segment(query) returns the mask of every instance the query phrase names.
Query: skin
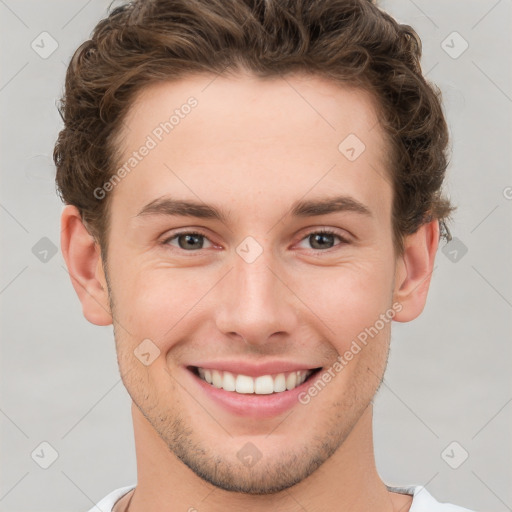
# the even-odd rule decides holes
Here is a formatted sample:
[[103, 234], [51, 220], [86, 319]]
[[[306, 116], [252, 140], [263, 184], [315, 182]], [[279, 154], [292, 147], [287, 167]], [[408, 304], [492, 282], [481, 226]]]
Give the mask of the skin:
[[[398, 256], [393, 248], [391, 219], [392, 191], [386, 166], [388, 146], [378, 121], [374, 100], [364, 91], [340, 86], [319, 77], [298, 75], [264, 81], [242, 73], [232, 77], [193, 76], [144, 88], [127, 115], [122, 141], [125, 157], [141, 146], [155, 127], [192, 95], [199, 103], [111, 192], [109, 247], [104, 268], [98, 244], [86, 230], [75, 207], [65, 206], [62, 216], [62, 250], [86, 319], [99, 326], [113, 323], [120, 373], [131, 397], [137, 460], [138, 481], [136, 490], [117, 502], [115, 510], [123, 510], [131, 496], [130, 512], [187, 510], [214, 511], [378, 511], [409, 510], [412, 497], [389, 492], [376, 471], [372, 440], [372, 401], [385, 371], [390, 341], [390, 321], [309, 404], [297, 404], [280, 416], [264, 419], [236, 417], [218, 406], [202, 392], [191, 393], [191, 378], [184, 366], [205, 359], [291, 360], [329, 368], [364, 328], [371, 326], [396, 302], [402, 306], [393, 321], [409, 322], [423, 311], [439, 239], [438, 221], [432, 221], [404, 240], [405, 252]], [[163, 196], [204, 202], [225, 211], [228, 221], [165, 215], [137, 215], [145, 205]], [[299, 199], [316, 199], [344, 194], [366, 205], [372, 215], [344, 211], [302, 218], [289, 215], [292, 204]], [[352, 163], [337, 148], [350, 132], [365, 142], [366, 150]], [[159, 356], [147, 367], [133, 355], [138, 345], [148, 337], [160, 349]], [[262, 247], [263, 253], [251, 264], [240, 257], [235, 248], [249, 235]], [[251, 468], [241, 463], [236, 454], [248, 441], [255, 445], [263, 457]], [[181, 248], [175, 234], [200, 229], [206, 235], [191, 249]], [[329, 235], [320, 249], [310, 235], [329, 227], [347, 241]]]

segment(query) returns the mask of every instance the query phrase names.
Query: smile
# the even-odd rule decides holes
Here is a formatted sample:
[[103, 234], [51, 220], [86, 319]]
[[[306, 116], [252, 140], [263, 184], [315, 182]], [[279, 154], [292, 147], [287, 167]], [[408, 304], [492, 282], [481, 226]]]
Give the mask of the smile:
[[243, 394], [253, 394], [266, 395], [276, 393], [280, 393], [292, 390], [299, 386], [314, 374], [318, 372], [321, 368], [306, 370], [299, 370], [274, 374], [269, 374], [253, 377], [246, 375], [213, 369], [196, 367], [188, 368], [197, 376], [214, 387], [228, 391]]

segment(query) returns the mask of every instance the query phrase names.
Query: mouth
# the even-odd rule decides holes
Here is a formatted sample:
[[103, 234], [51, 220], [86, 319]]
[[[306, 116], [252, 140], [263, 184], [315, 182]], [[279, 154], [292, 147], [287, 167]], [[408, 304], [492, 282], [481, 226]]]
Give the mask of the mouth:
[[187, 366], [186, 368], [198, 378], [215, 388], [234, 393], [244, 395], [273, 395], [282, 393], [296, 389], [307, 381], [311, 379], [322, 370], [322, 367], [305, 370], [299, 370], [270, 374], [262, 375], [254, 377], [241, 374], [209, 368], [203, 368], [195, 366]]

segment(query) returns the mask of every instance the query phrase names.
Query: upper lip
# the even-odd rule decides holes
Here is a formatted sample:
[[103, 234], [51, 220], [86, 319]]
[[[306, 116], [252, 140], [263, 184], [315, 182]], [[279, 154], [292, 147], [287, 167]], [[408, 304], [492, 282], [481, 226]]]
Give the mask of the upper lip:
[[263, 375], [283, 373], [298, 370], [311, 370], [319, 368], [321, 366], [314, 366], [310, 364], [288, 361], [279, 361], [279, 360], [256, 363], [252, 363], [247, 360], [216, 360], [214, 361], [206, 361], [198, 362], [191, 366], [222, 371], [227, 371], [236, 374], [240, 374], [255, 377]]

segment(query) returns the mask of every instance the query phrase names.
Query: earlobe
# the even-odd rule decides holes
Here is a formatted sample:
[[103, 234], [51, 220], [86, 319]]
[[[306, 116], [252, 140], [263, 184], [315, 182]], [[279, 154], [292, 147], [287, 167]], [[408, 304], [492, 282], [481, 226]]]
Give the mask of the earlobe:
[[394, 302], [399, 302], [403, 308], [395, 315], [394, 321], [407, 322], [414, 319], [420, 315], [425, 306], [436, 254], [439, 242], [439, 223], [437, 219], [423, 225], [413, 234], [407, 236], [404, 240], [404, 251], [397, 261], [394, 297]]
[[87, 230], [76, 207], [67, 204], [61, 215], [61, 248], [73, 286], [82, 305], [83, 314], [88, 321], [97, 325], [110, 325], [112, 321], [109, 303], [108, 291], [102, 265], [100, 248], [95, 240]]

